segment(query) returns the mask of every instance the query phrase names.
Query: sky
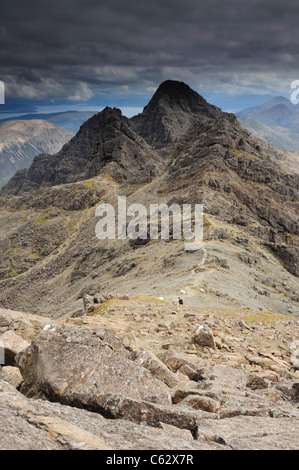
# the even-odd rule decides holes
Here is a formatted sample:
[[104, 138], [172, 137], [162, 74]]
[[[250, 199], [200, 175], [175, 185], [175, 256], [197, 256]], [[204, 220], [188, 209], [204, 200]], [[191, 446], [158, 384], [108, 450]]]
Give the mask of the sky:
[[249, 105], [260, 104], [270, 97], [278, 95], [291, 96], [291, 82], [299, 79], [299, 37], [298, 32], [299, 0], [153, 0], [149, 1], [139, 0], [16, 0], [12, 2], [2, 2], [0, 9], [0, 80], [4, 82], [6, 105], [0, 105], [0, 111], [25, 113], [49, 108], [53, 111], [67, 109], [96, 109], [108, 105], [128, 109], [133, 113], [146, 104], [161, 82], [168, 79], [184, 81], [211, 102], [227, 110], [236, 110]]

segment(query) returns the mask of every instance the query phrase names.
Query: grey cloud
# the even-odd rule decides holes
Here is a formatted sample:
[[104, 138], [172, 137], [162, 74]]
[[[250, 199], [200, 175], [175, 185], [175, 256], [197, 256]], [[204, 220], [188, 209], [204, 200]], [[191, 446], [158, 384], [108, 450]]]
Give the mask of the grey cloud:
[[[46, 0], [42, 2], [18, 0], [1, 5], [0, 52], [0, 79], [13, 81], [14, 85], [7, 88], [13, 93], [19, 83], [20, 93], [25, 93], [29, 86], [35, 87], [36, 95], [59, 98], [65, 85], [68, 97], [81, 96], [78, 90], [85, 90], [83, 94], [87, 98], [91, 92], [98, 93], [104, 85], [112, 87], [126, 85], [133, 87], [157, 86], [162, 79], [184, 76], [198, 83], [223, 84], [222, 73], [234, 82], [236, 72], [254, 71], [263, 83], [267, 81], [267, 74], [276, 73], [280, 86], [298, 71], [298, 26], [299, 6], [297, 0], [251, 0], [243, 3], [238, 0], [213, 0], [209, 2], [196, 0], [153, 0], [149, 2], [137, 0], [85, 0]], [[175, 76], [164, 77], [166, 69]]]

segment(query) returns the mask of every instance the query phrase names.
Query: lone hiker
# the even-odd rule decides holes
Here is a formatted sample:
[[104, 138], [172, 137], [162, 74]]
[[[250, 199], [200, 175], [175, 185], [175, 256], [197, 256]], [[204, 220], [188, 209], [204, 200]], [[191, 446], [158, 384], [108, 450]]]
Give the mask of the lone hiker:
[[183, 299], [179, 297], [178, 296], [178, 301], [180, 305], [183, 305]]

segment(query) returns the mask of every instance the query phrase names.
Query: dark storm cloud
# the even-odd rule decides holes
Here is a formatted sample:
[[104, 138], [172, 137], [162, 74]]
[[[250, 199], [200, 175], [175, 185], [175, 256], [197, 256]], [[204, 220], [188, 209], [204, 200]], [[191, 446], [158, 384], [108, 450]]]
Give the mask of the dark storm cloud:
[[196, 0], [154, 0], [146, 2], [138, 0], [86, 0], [64, 0], [22, 1], [19, 0], [1, 5], [0, 46], [0, 78], [6, 82], [8, 91], [11, 95], [33, 99], [56, 98], [89, 99], [91, 95], [117, 86], [136, 91], [157, 86], [165, 78], [183, 79], [193, 85], [224, 87], [238, 86], [245, 89], [258, 86], [269, 89], [269, 81], [277, 87], [282, 87], [285, 80], [295, 79], [298, 68], [298, 29], [299, 7], [297, 0], [249, 0], [245, 2], [238, 0], [213, 0], [209, 2]]

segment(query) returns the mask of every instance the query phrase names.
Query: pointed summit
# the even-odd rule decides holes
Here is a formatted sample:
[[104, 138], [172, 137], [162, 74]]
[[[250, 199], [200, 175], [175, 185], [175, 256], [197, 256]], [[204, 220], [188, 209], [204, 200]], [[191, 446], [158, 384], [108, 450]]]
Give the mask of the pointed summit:
[[97, 134], [95, 138], [94, 143], [86, 173], [86, 178], [91, 178], [102, 173], [108, 174], [114, 178], [117, 182], [131, 181], [145, 182], [157, 176], [162, 167], [160, 158], [152, 148], [138, 135], [129, 127], [127, 118], [123, 117], [121, 111], [115, 108], [112, 109], [107, 107], [100, 113], [101, 117]]
[[145, 112], [158, 106], [169, 106], [173, 109], [179, 109], [186, 112], [197, 112], [201, 109], [205, 108], [209, 108], [212, 106], [207, 103], [205, 99], [183, 82], [175, 81], [171, 80], [167, 80], [160, 85], [152, 98], [149, 103], [144, 109]]
[[216, 119], [222, 112], [214, 106], [209, 104], [205, 99], [183, 82], [168, 80], [161, 84], [148, 104], [144, 109], [142, 113], [132, 118], [130, 122], [133, 129], [147, 141], [150, 145], [166, 154], [173, 148], [173, 144], [179, 141], [180, 137], [187, 131], [189, 127], [197, 122], [201, 122], [208, 118], [212, 118]]

